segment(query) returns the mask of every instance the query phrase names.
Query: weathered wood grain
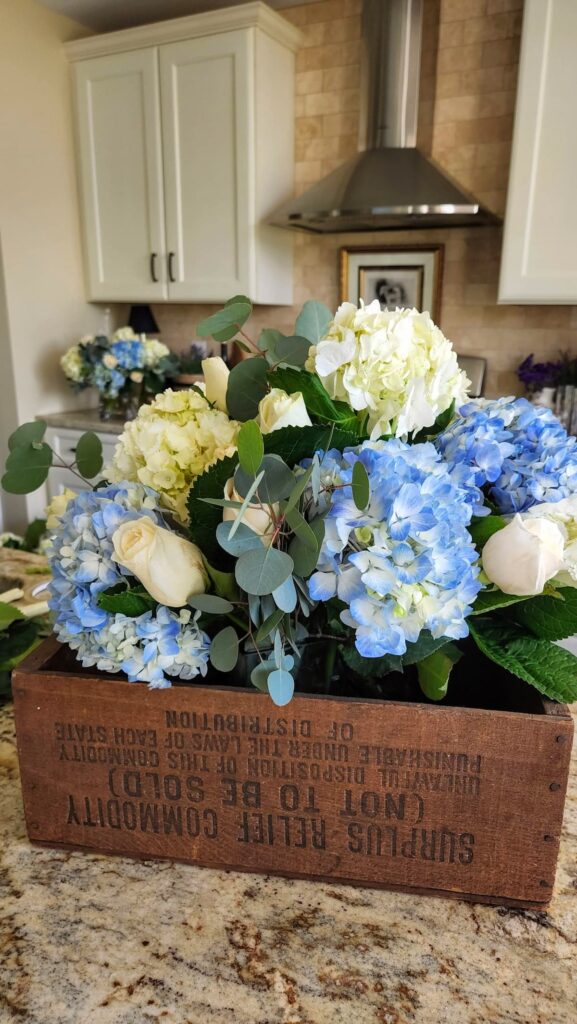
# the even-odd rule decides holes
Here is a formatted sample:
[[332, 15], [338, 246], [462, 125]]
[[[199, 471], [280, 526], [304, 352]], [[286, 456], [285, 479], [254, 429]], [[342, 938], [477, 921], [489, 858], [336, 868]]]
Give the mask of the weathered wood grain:
[[13, 684], [24, 802], [29, 836], [33, 842], [142, 857], [171, 858], [206, 866], [336, 880], [523, 906], [542, 906], [549, 901], [553, 888], [572, 736], [572, 721], [565, 707], [544, 702], [540, 714], [298, 695], [285, 709], [276, 708], [267, 696], [253, 691], [220, 687], [210, 682], [158, 691], [94, 673], [72, 674], [51, 667], [57, 645], [49, 640], [20, 667]]

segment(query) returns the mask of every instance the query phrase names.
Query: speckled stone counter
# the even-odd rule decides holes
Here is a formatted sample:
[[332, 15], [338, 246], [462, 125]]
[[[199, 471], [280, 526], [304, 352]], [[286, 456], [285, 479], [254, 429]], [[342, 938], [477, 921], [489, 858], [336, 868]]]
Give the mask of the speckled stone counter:
[[90, 431], [120, 435], [124, 427], [124, 419], [119, 417], [101, 421], [97, 407], [83, 410], [58, 412], [51, 414], [43, 414], [36, 418], [46, 421], [49, 427], [75, 430]]
[[0, 708], [0, 1024], [146, 1024], [157, 1021], [169, 1024], [573, 1024], [577, 1021], [577, 758], [571, 780], [555, 894], [549, 912], [513, 911], [453, 901], [207, 870], [164, 862], [142, 862], [33, 848], [26, 839], [10, 708]]

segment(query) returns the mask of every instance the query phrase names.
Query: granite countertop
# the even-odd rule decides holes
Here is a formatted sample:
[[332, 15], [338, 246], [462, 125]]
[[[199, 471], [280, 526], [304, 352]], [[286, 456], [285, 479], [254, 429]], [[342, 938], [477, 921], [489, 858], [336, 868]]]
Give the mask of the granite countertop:
[[577, 1014], [577, 753], [568, 797], [555, 895], [548, 912], [509, 910], [455, 901], [209, 870], [167, 862], [135, 861], [30, 847], [25, 834], [11, 708], [5, 705], [0, 715], [0, 1024], [145, 1024], [159, 1020], [165, 1024], [440, 1024], [575, 1024]]
[[97, 407], [83, 410], [57, 412], [52, 414], [42, 414], [36, 417], [46, 422], [49, 427], [106, 433], [120, 435], [124, 428], [125, 422], [122, 417], [104, 421], [100, 419]]

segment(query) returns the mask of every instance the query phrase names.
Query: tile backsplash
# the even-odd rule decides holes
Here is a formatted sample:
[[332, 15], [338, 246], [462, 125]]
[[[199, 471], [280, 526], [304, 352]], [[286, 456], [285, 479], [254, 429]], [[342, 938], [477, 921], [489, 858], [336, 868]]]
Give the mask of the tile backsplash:
[[[264, 325], [290, 331], [303, 301], [314, 296], [333, 308], [340, 302], [338, 256], [342, 245], [388, 246], [442, 242], [445, 248], [440, 325], [460, 353], [488, 358], [487, 395], [520, 392], [514, 369], [531, 350], [540, 358], [552, 358], [560, 349], [577, 348], [577, 307], [496, 305], [502, 232], [499, 227], [365, 233], [321, 237], [295, 233], [295, 307], [257, 307], [248, 329], [255, 337]], [[425, 24], [419, 142], [447, 172], [499, 215], [504, 214], [513, 126], [523, 0], [441, 0], [438, 45]], [[295, 185], [299, 193], [356, 153], [359, 129], [361, 0], [325, 0], [285, 10], [284, 15], [302, 30], [305, 43], [297, 55]], [[153, 307], [164, 339], [177, 350], [195, 338], [195, 325], [215, 307], [165, 304]], [[424, 0], [426, 9], [436, 0]]]

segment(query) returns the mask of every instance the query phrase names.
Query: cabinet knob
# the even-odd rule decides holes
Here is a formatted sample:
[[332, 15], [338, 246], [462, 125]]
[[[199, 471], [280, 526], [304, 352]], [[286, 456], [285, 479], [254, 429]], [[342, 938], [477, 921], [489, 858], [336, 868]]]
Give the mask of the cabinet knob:
[[158, 277], [156, 272], [156, 268], [157, 252], [151, 252], [150, 257], [150, 272], [151, 278], [154, 283], [158, 283]]
[[168, 255], [168, 274], [170, 283], [175, 283], [176, 279], [174, 275], [174, 262], [175, 254], [172, 250]]

